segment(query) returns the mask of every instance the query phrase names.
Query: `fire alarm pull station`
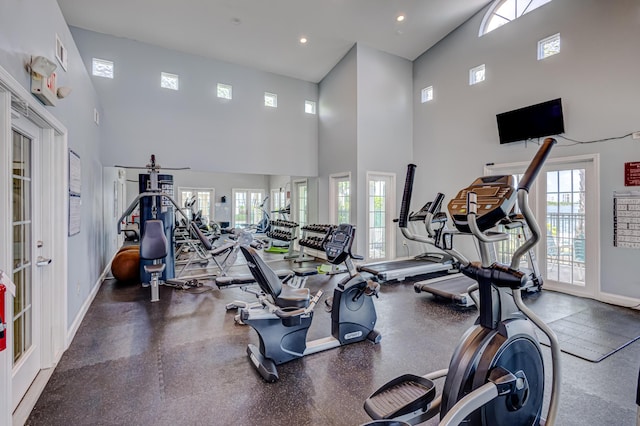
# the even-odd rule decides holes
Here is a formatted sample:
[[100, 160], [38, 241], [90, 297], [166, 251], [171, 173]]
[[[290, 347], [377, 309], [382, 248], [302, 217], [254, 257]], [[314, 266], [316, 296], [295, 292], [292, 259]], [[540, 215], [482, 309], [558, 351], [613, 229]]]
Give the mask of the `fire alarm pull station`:
[[6, 350], [6, 332], [5, 311], [5, 300], [6, 286], [0, 283], [0, 351]]

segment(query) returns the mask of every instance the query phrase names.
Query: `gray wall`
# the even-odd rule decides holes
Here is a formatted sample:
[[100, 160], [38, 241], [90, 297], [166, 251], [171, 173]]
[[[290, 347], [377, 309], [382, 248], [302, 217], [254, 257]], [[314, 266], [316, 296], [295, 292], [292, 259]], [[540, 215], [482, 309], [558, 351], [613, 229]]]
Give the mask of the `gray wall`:
[[[398, 216], [407, 164], [412, 161], [413, 124], [412, 107], [412, 63], [405, 59], [358, 44], [357, 50], [358, 54], [357, 67], [358, 71], [357, 138], [357, 165], [358, 184], [356, 193], [360, 195], [358, 202], [358, 212], [354, 222], [358, 224], [358, 239], [360, 243], [360, 254], [365, 255], [366, 228], [368, 207], [366, 172], [394, 173], [396, 177], [396, 211], [388, 213], [394, 218]], [[398, 231], [396, 253], [403, 256], [401, 235]], [[420, 253], [414, 250], [413, 254]]]
[[103, 259], [102, 196], [102, 164], [100, 158], [100, 131], [93, 121], [94, 108], [99, 106], [99, 102], [78, 51], [56, 1], [52, 0], [26, 1], [22, 0], [0, 0], [0, 64], [29, 91], [30, 89], [29, 75], [24, 68], [32, 55], [43, 55], [55, 61], [55, 37], [57, 32], [68, 51], [68, 67], [66, 71], [58, 65], [57, 74], [58, 86], [71, 86], [73, 90], [69, 97], [58, 101], [57, 107], [47, 107], [52, 114], [68, 128], [68, 147], [80, 155], [82, 171], [82, 183], [81, 232], [68, 240], [68, 326], [73, 322], [105, 266]]
[[[92, 57], [114, 61], [114, 79], [91, 77], [105, 110], [100, 123], [103, 129], [102, 159], [105, 165], [145, 165], [151, 154], [155, 154], [158, 162], [167, 167], [189, 167], [194, 170], [239, 173], [298, 175], [312, 176], [317, 174], [317, 116], [304, 113], [304, 100], [317, 100], [317, 85], [216, 60], [182, 53], [130, 40], [97, 33], [77, 28], [71, 28], [87, 69], [91, 69]], [[160, 88], [160, 72], [166, 72], [179, 75], [179, 92]], [[218, 99], [216, 94], [216, 83], [232, 84], [234, 97], [231, 101]], [[278, 94], [278, 108], [269, 108], [264, 106], [264, 91]]]
[[[355, 189], [357, 185], [357, 177], [355, 173], [357, 166], [357, 66], [357, 49], [355, 45], [328, 74], [319, 84], [319, 105], [318, 146], [318, 203], [321, 207], [318, 213], [319, 223], [329, 223], [329, 176], [335, 173], [352, 172], [351, 188]], [[355, 194], [352, 193], [352, 207], [355, 206]], [[353, 220], [356, 216], [355, 208], [351, 212]]]
[[329, 222], [329, 174], [351, 171], [351, 222], [358, 225], [354, 250], [363, 254], [366, 240], [366, 223], [367, 205], [366, 172], [396, 173], [397, 193], [402, 193], [403, 177], [406, 164], [411, 161], [412, 147], [412, 65], [410, 61], [361, 45], [356, 45], [321, 82], [319, 87], [320, 105], [319, 150], [319, 216], [321, 222]]
[[[489, 162], [500, 163], [530, 160], [538, 147], [534, 144], [518, 143], [506, 146], [499, 146], [495, 117], [498, 113], [558, 97], [562, 98], [565, 116], [566, 136], [581, 140], [591, 140], [626, 134], [640, 129], [638, 70], [640, 66], [640, 19], [640, 3], [635, 0], [556, 0], [482, 37], [478, 33], [484, 11], [479, 13], [414, 62], [414, 154], [418, 167], [415, 194], [426, 194], [416, 202], [428, 201], [439, 191], [451, 196], [483, 173], [483, 165]], [[603, 292], [632, 297], [640, 297], [637, 274], [629, 267], [638, 258], [638, 250], [613, 248], [612, 192], [624, 189], [623, 171], [624, 161], [640, 161], [640, 143], [627, 138], [612, 142], [555, 148], [552, 157], [565, 157], [589, 153], [600, 153], [601, 229], [601, 286]], [[559, 32], [561, 36], [561, 53], [541, 61], [536, 58], [537, 41]], [[483, 63], [487, 65], [486, 81], [474, 86], [468, 86], [468, 69]], [[434, 85], [434, 101], [420, 104], [420, 89]]]

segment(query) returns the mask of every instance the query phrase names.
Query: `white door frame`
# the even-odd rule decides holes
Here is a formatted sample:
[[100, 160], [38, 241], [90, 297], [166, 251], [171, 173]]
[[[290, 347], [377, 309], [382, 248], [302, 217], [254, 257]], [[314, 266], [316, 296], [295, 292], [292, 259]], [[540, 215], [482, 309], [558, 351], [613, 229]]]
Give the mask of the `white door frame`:
[[[554, 170], [563, 165], [572, 167], [580, 163], [592, 165], [587, 170], [587, 179], [591, 183], [588, 189], [586, 209], [589, 213], [587, 217], [587, 226], [589, 238], [585, 239], [586, 247], [586, 257], [589, 261], [589, 268], [585, 270], [585, 289], [575, 286], [571, 286], [545, 281], [544, 286], [551, 290], [556, 290], [579, 296], [603, 300], [605, 295], [601, 291], [600, 273], [601, 267], [600, 238], [600, 195], [599, 172], [599, 154], [586, 154], [577, 156], [553, 158], [547, 159], [539, 177], [543, 176], [548, 171]], [[484, 171], [485, 175], [497, 174], [514, 173], [519, 170], [522, 174], [529, 163], [525, 162], [500, 164], [485, 166]], [[542, 206], [546, 201], [546, 194], [538, 194], [539, 185], [536, 184], [531, 192], [531, 205], [537, 218], [546, 217], [546, 213]], [[536, 249], [536, 259], [546, 259], [546, 255], [542, 252], [542, 248], [539, 243]], [[546, 271], [546, 267], [542, 262], [539, 266], [541, 271]], [[544, 203], [537, 201], [540, 196], [544, 197]]]
[[[49, 369], [55, 366], [68, 346], [66, 329], [67, 319], [67, 279], [68, 185], [67, 177], [68, 159], [67, 129], [8, 72], [0, 65], [0, 205], [10, 206], [12, 202], [12, 167], [7, 167], [11, 162], [12, 137], [11, 116], [12, 103], [20, 113], [26, 113], [29, 119], [42, 129], [41, 174], [41, 205], [43, 222], [41, 235], [33, 236], [33, 241], [42, 240], [45, 246], [36, 250], [36, 255], [54, 259], [49, 266], [42, 269], [42, 293], [43, 307], [41, 314], [41, 333], [48, 338], [41, 339], [41, 364], [43, 369]], [[7, 334], [7, 350], [0, 352], [0, 424], [12, 424], [12, 361], [13, 333], [11, 327]], [[0, 270], [12, 271], [11, 247], [6, 246], [11, 239], [11, 222], [7, 218], [0, 222]], [[13, 296], [7, 292], [4, 300], [7, 318], [13, 318]], [[39, 389], [29, 389], [39, 394], [47, 382], [43, 382]], [[37, 396], [30, 401], [35, 404]]]

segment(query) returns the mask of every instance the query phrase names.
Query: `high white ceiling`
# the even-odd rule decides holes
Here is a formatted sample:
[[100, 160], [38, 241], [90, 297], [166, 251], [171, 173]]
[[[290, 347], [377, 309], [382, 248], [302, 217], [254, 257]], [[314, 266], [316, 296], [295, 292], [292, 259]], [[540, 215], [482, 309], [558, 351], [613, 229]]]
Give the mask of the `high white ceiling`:
[[[93, 31], [131, 39], [171, 49], [230, 62], [312, 82], [319, 82], [348, 51], [355, 42], [411, 60], [415, 59], [491, 1], [489, 0], [57, 0], [68, 24]], [[407, 16], [403, 22], [397, 22], [396, 17], [401, 14]], [[303, 45], [298, 41], [305, 36], [309, 41]]]

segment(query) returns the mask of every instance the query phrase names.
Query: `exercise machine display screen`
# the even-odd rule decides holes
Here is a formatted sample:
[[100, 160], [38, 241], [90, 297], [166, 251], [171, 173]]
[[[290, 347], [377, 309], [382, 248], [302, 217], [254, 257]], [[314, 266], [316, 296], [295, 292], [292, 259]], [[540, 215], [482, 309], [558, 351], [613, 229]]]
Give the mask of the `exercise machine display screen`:
[[333, 264], [339, 264], [345, 261], [349, 255], [352, 242], [355, 231], [355, 228], [349, 224], [341, 224], [332, 231], [328, 236], [328, 240], [325, 244], [325, 251], [328, 261]]
[[499, 176], [493, 176], [481, 177], [477, 179], [469, 186], [461, 191], [449, 202], [448, 209], [456, 227], [461, 232], [470, 232], [467, 217], [467, 193], [472, 192], [477, 193], [477, 213], [476, 220], [479, 230], [483, 232], [493, 227], [511, 212], [516, 202], [516, 191], [514, 187], [514, 178], [510, 175], [503, 175]]

